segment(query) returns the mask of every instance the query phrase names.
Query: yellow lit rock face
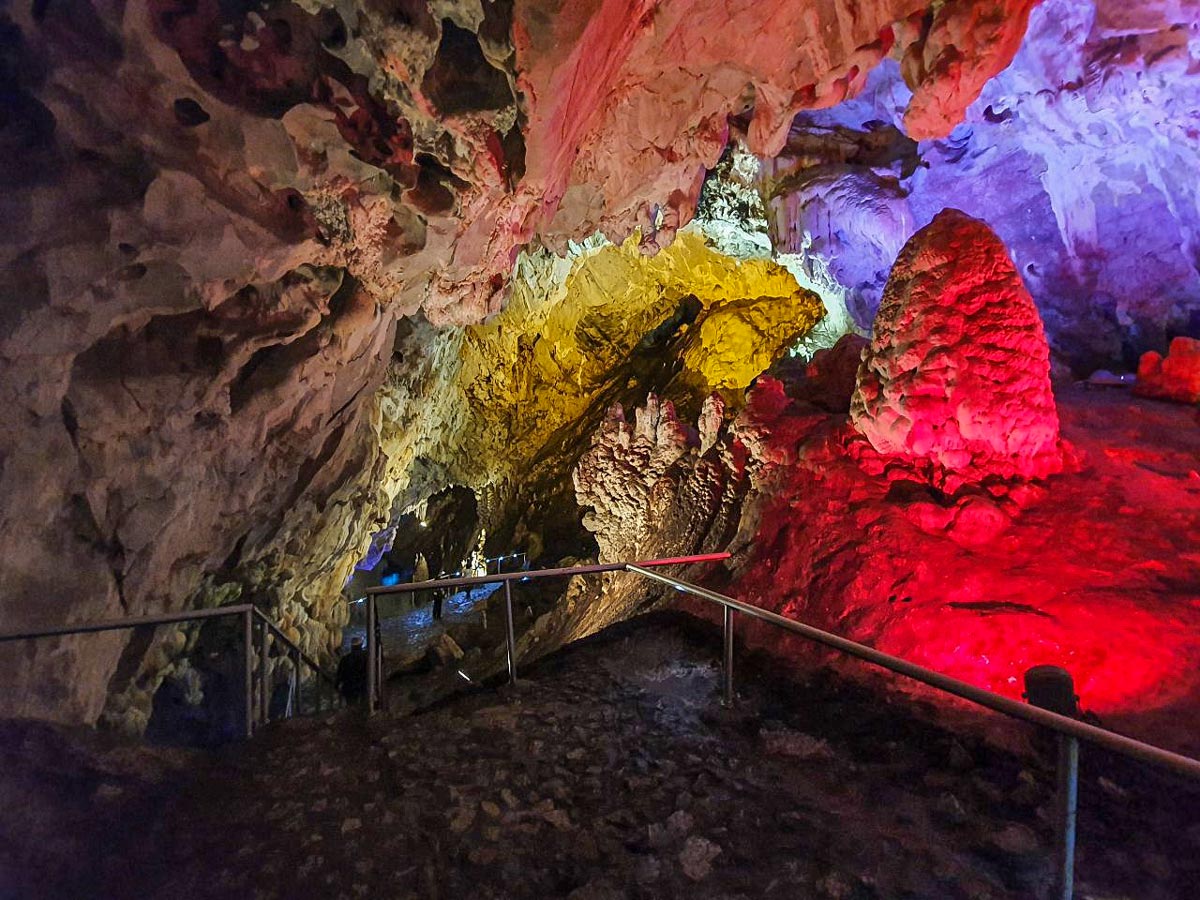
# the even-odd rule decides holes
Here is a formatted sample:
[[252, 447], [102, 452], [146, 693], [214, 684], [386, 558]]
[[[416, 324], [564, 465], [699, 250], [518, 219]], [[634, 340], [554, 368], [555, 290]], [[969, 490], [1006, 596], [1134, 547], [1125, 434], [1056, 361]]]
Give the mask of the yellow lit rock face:
[[731, 301], [714, 306], [691, 331], [682, 354], [685, 377], [696, 390], [705, 392], [741, 393], [756, 376], [772, 365], [786, 348], [807, 333], [825, 312], [816, 295], [798, 288], [789, 296], [767, 296]]
[[[320, 653], [337, 643], [346, 614], [339, 591], [365, 550], [364, 538], [385, 524], [391, 512], [452, 483], [476, 489], [485, 515], [492, 515], [534, 477], [544, 490], [559, 480], [569, 488], [569, 472], [613, 401], [641, 404], [650, 389], [679, 400], [720, 390], [735, 404], [743, 388], [809, 329], [822, 310], [817, 296], [800, 289], [788, 270], [766, 260], [739, 260], [716, 251], [698, 234], [686, 232], [652, 258], [638, 253], [636, 236], [622, 246], [591, 242], [570, 259], [543, 252], [520, 255], [508, 306], [487, 324], [464, 328], [415, 325], [399, 338], [383, 384], [368, 406], [372, 437], [357, 460], [358, 475], [330, 501], [324, 514], [306, 519], [308, 530], [279, 538], [286, 546], [321, 548], [321, 559], [289, 566], [272, 583], [275, 617], [309, 652]], [[658, 328], [675, 314], [688, 296], [696, 316], [691, 326]]]
[[[477, 487], [506, 476], [541, 453], [560, 452], [554, 433], [586, 416], [647, 377], [674, 377], [670, 390], [699, 399], [716, 389], [735, 396], [813, 326], [824, 310], [817, 296], [800, 288], [788, 270], [766, 259], [741, 260], [718, 253], [697, 233], [682, 233], [672, 245], [651, 258], [638, 253], [636, 236], [622, 245], [587, 249], [572, 262], [543, 253], [523, 256], [518, 263], [510, 305], [488, 324], [466, 328], [462, 340], [457, 386], [470, 412], [456, 443], [463, 450], [451, 466], [464, 483]], [[685, 308], [694, 321], [663, 324]]]
[[[486, 516], [494, 517], [505, 505], [554, 497], [557, 484], [570, 488], [569, 473], [613, 402], [641, 405], [650, 390], [675, 400], [699, 400], [716, 389], [735, 405], [745, 387], [812, 326], [823, 310], [816, 296], [800, 289], [789, 271], [767, 260], [740, 260], [713, 249], [700, 234], [686, 232], [652, 258], [639, 254], [636, 236], [622, 246], [590, 241], [571, 259], [546, 253], [522, 254], [515, 270], [510, 304], [487, 324], [463, 328], [412, 324], [399, 336], [382, 385], [363, 411], [371, 426], [344, 454], [346, 470], [357, 473], [326, 499], [324, 507], [292, 519], [261, 558], [243, 560], [238, 581], [206, 583], [193, 602], [204, 607], [248, 596], [270, 597], [272, 617], [309, 652], [320, 656], [339, 642], [348, 611], [339, 593], [364, 553], [363, 539], [385, 524], [394, 509], [452, 483], [476, 489]], [[146, 660], [138, 687], [110, 697], [104, 715], [109, 724], [136, 731], [145, 726], [152, 688], [177, 668], [187, 640], [180, 631], [167, 634]], [[585, 634], [616, 618], [624, 607], [611, 597], [604, 605], [566, 609], [541, 627], [548, 646]], [[302, 495], [293, 508], [306, 508], [314, 502]]]

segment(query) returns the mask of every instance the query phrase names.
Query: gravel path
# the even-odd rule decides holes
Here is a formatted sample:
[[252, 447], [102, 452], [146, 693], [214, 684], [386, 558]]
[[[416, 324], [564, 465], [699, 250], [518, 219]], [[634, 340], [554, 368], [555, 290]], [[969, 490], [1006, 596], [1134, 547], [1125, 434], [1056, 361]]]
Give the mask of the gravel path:
[[[178, 868], [158, 896], [235, 897], [629, 897], [1030, 898], [1049, 887], [1050, 770], [929, 727], [859, 689], [823, 696], [824, 709], [806, 712], [804, 697], [761, 694], [751, 663], [737, 710], [726, 713], [715, 703], [719, 674], [712, 635], [664, 616], [611, 630], [531, 670], [520, 689], [481, 693], [412, 719], [355, 723], [348, 733], [315, 720], [281, 727], [230, 770], [222, 770], [176, 811], [180, 829], [197, 826], [207, 840], [180, 842]], [[1115, 844], [1108, 848], [1133, 855], [1096, 873], [1121, 896], [1122, 880], [1141, 898], [1185, 896], [1166, 855], [1125, 835]], [[1086, 879], [1094, 830], [1085, 825], [1080, 869]], [[1118, 808], [1130, 799], [1110, 780]], [[1128, 817], [1124, 828], [1143, 830], [1142, 819]]]
[[[521, 686], [462, 696], [418, 717], [364, 719], [352, 712], [273, 725], [251, 744], [197, 757], [200, 772], [182, 793], [164, 797], [164, 779], [156, 779], [153, 805], [130, 787], [122, 795], [141, 820], [124, 822], [86, 896], [185, 898], [749, 898], [1033, 898], [1049, 896], [1052, 772], [1048, 765], [913, 718], [913, 704], [821, 678], [804, 685], [764, 677], [767, 660], [739, 660], [741, 695], [735, 711], [717, 705], [719, 634], [677, 614], [656, 614], [575, 645], [530, 669]], [[1185, 898], [1200, 879], [1196, 794], [1085, 753], [1079, 897], [1095, 900]]]

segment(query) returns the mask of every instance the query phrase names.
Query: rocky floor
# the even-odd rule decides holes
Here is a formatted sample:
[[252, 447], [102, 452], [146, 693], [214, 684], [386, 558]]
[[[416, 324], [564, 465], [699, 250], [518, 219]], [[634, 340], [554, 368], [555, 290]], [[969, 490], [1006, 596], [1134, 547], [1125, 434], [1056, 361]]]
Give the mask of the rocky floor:
[[[273, 725], [249, 745], [232, 745], [217, 754], [100, 744], [48, 728], [10, 723], [0, 730], [0, 897], [277, 898], [648, 898], [657, 897], [922, 898], [1034, 898], [1050, 896], [1052, 783], [1048, 745], [1021, 751], [1023, 727], [1005, 725], [1011, 750], [931, 724], [909, 700], [892, 700], [823, 675], [804, 683], [782, 680], [767, 658], [739, 659], [739, 704], [729, 712], [718, 705], [717, 632], [680, 614], [661, 613], [610, 629], [530, 667], [519, 687], [482, 690], [415, 717], [366, 720], [354, 712]], [[1078, 896], [1095, 900], [1189, 898], [1200, 881], [1200, 791], [1084, 748]]]

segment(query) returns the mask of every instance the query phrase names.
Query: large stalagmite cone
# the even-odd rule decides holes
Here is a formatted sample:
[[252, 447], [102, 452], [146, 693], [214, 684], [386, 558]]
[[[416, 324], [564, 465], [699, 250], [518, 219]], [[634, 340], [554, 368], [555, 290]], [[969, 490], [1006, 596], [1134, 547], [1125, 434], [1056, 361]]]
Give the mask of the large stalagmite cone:
[[880, 454], [908, 461], [945, 482], [975, 481], [988, 476], [1038, 478], [1062, 470], [1058, 417], [1049, 377], [1049, 352], [1039, 315], [1002, 242], [985, 223], [948, 208], [907, 242], [892, 269], [874, 325], [874, 337], [861, 362], [850, 412], [853, 425]]

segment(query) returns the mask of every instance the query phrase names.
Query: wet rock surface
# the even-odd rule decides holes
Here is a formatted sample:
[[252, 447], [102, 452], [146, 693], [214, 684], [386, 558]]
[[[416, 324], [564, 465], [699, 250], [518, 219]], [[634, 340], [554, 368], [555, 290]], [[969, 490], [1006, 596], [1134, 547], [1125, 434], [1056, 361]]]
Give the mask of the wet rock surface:
[[[11, 801], [0, 816], [5, 838], [0, 883], [27, 896], [131, 897], [573, 897], [1029, 898], [1050, 896], [1052, 791], [1051, 744], [1024, 746], [1021, 726], [1002, 726], [1012, 750], [995, 749], [969, 728], [958, 735], [913, 715], [923, 710], [825, 676], [783, 681], [767, 658], [739, 658], [739, 701], [732, 711], [719, 707], [718, 633], [679, 613], [661, 613], [616, 627], [530, 667], [518, 688], [480, 691], [417, 717], [363, 719], [353, 712], [283, 724], [216, 755], [182, 754], [126, 747], [124, 776], [113, 770], [112, 753], [43, 727], [4, 727], [5, 797], [14, 800], [14, 783], [90, 815], [61, 820], [58, 830], [25, 831]], [[1082, 789], [1079, 897], [1182, 898], [1200, 873], [1187, 841], [1196, 791], [1085, 749]], [[64, 787], [85, 773], [94, 783], [70, 802]]]

